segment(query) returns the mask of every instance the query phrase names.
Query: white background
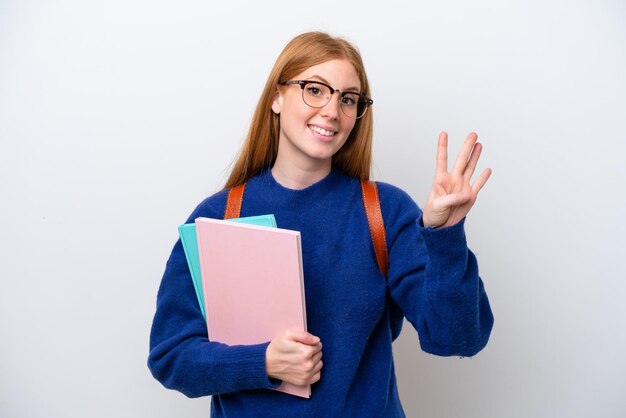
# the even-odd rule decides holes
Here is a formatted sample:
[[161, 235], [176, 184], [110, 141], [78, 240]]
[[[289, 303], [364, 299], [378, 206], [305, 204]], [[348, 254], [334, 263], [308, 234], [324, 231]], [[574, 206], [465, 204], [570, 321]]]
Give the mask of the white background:
[[626, 288], [625, 155], [626, 125], [626, 5], [623, 0], [556, 1], [458, 1], [406, 2], [320, 1], [313, 3], [114, 0], [98, 2], [71, 0], [0, 0], [0, 416], [5, 417], [208, 417], [210, 398], [192, 400], [162, 387], [146, 369], [149, 331], [161, 274], [180, 225], [199, 201], [220, 188], [245, 134], [251, 114], [273, 62], [286, 42], [298, 33], [313, 29], [345, 36], [360, 47], [373, 88], [375, 120], [375, 178], [403, 187], [421, 204], [425, 200], [432, 177], [437, 134], [447, 129], [453, 156], [468, 132], [476, 130], [485, 147], [481, 165], [495, 170], [466, 223], [470, 246], [477, 254], [496, 320], [489, 346], [473, 359], [437, 358], [420, 352], [415, 332], [408, 324], [395, 346], [400, 393], [408, 417], [626, 417]]

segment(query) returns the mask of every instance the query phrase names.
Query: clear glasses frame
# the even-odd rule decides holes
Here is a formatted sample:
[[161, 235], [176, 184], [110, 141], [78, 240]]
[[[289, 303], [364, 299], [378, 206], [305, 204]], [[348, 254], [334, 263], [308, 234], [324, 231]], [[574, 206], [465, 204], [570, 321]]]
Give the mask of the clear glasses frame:
[[[369, 106], [373, 105], [373, 100], [362, 94], [352, 91], [342, 91], [334, 88], [322, 82], [313, 80], [289, 80], [278, 84], [283, 85], [300, 85], [302, 92], [302, 98], [305, 104], [311, 107], [318, 108], [326, 106], [330, 101], [335, 92], [340, 93], [340, 106], [343, 113], [347, 116], [356, 119], [363, 117]], [[325, 93], [324, 88], [328, 90]]]

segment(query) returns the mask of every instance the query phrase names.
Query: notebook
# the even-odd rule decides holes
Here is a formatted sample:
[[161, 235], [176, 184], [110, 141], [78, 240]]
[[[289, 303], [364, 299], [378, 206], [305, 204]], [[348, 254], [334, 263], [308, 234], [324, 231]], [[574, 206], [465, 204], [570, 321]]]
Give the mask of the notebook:
[[[206, 319], [202, 286], [202, 281], [198, 254], [197, 239], [195, 223], [192, 223], [179, 226], [179, 233], [186, 258], [190, 271], [194, 288], [202, 315]], [[267, 215], [263, 215], [240, 218], [229, 219], [229, 221], [235, 222], [246, 223], [270, 227], [276, 227], [276, 222], [273, 213]]]
[[[246, 345], [262, 343], [271, 340], [288, 329], [307, 331], [300, 231], [295, 231], [206, 218], [196, 218], [196, 228], [209, 340], [232, 345]], [[310, 397], [310, 385], [299, 386], [284, 382], [277, 390], [306, 398]]]

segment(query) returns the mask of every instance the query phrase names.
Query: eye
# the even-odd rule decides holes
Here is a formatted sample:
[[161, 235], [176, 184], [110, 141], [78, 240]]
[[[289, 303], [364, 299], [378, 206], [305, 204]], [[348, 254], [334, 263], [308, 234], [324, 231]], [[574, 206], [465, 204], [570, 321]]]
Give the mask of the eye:
[[308, 95], [318, 97], [320, 97], [324, 95], [324, 87], [321, 85], [313, 83], [308, 83], [310, 84], [306, 84], [305, 89]]
[[359, 96], [357, 94], [353, 93], [343, 93], [341, 99], [341, 103], [342, 105], [351, 107], [356, 106], [359, 100]]

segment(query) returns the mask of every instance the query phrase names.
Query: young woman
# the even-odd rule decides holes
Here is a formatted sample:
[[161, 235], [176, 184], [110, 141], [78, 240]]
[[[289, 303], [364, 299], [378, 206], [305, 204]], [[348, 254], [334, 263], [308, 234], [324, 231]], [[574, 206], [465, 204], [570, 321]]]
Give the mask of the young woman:
[[[274, 213], [279, 227], [301, 231], [308, 329], [309, 333], [287, 330], [277, 338], [258, 345], [229, 346], [209, 340], [180, 241], [173, 247], [159, 291], [150, 344], [149, 366], [154, 376], [166, 387], [176, 389], [190, 397], [212, 395], [212, 417], [404, 417], [396, 385], [391, 346], [406, 317], [417, 330], [422, 350], [441, 356], [473, 356], [487, 343], [494, 320], [473, 253], [467, 249], [463, 221], [491, 172], [487, 168], [474, 183], [470, 183], [482, 149], [473, 132], [467, 138], [451, 171], [447, 168], [447, 134], [439, 136], [435, 181], [422, 211], [405, 192], [386, 183], [377, 183], [386, 236], [389, 266], [386, 278], [378, 269], [363, 202], [360, 179], [369, 179], [372, 137], [372, 115], [369, 85], [360, 55], [350, 43], [317, 31], [296, 36], [282, 51], [270, 75], [256, 109], [246, 140], [224, 190], [204, 200], [189, 217], [188, 223], [198, 217], [223, 218], [229, 188], [246, 182], [241, 216]], [[282, 381], [300, 385], [313, 384], [310, 400], [274, 391]]]

